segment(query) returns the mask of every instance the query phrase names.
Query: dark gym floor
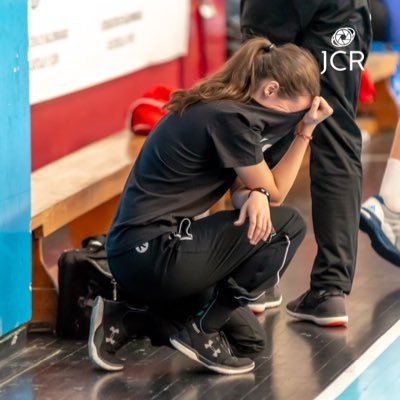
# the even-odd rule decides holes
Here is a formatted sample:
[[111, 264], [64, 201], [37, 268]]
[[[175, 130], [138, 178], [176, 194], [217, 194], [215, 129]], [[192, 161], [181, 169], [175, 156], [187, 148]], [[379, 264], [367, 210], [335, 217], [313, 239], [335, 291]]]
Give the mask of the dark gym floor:
[[[304, 242], [281, 282], [284, 299], [282, 306], [259, 318], [267, 333], [268, 342], [265, 350], [256, 361], [257, 366], [255, 372], [241, 376], [224, 376], [211, 373], [171, 349], [151, 347], [147, 340], [136, 340], [123, 349], [121, 355], [127, 360], [124, 372], [106, 373], [94, 369], [88, 360], [86, 342], [60, 340], [50, 335], [30, 334], [26, 348], [9, 359], [0, 361], [0, 399], [73, 399], [119, 399], [208, 399], [265, 399], [300, 400], [313, 399], [336, 377], [364, 352], [374, 341], [400, 319], [400, 270], [379, 258], [371, 248], [367, 237], [360, 232], [357, 268], [352, 294], [346, 300], [349, 317], [348, 328], [320, 328], [312, 324], [294, 321], [286, 315], [284, 305], [308, 288], [310, 270], [316, 249], [313, 237], [310, 209], [308, 170], [302, 170], [296, 184], [287, 201], [302, 210], [308, 222], [308, 233]], [[392, 139], [392, 135], [379, 135], [364, 146], [364, 184], [363, 199], [377, 192]]]

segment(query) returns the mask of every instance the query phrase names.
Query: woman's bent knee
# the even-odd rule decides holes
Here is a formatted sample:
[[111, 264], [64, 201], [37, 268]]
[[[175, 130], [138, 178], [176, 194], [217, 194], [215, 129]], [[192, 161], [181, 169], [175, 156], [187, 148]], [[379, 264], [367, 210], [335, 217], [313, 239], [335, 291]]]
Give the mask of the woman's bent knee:
[[287, 206], [282, 206], [280, 207], [285, 216], [285, 222], [281, 229], [285, 234], [289, 236], [290, 239], [297, 237], [301, 238], [301, 241], [304, 237], [306, 232], [306, 223], [304, 218], [299, 210], [293, 207]]

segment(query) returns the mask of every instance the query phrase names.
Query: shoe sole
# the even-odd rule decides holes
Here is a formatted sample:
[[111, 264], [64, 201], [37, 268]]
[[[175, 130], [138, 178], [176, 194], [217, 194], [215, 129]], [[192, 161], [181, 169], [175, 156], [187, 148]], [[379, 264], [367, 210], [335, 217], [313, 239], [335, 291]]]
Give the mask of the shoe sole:
[[253, 313], [260, 314], [264, 312], [267, 309], [275, 308], [281, 305], [283, 299], [282, 295], [279, 300], [264, 303], [262, 304], [253, 304], [249, 303], [248, 306], [248, 307]]
[[97, 297], [94, 303], [91, 316], [90, 329], [88, 343], [89, 358], [95, 365], [107, 371], [119, 371], [123, 369], [123, 365], [110, 364], [104, 361], [99, 355], [96, 347], [94, 341], [95, 336], [98, 329], [100, 325], [104, 309], [104, 303], [101, 297]]
[[292, 317], [293, 317], [299, 320], [310, 321], [320, 326], [331, 327], [339, 326], [343, 326], [347, 324], [348, 322], [348, 316], [346, 315], [342, 316], [330, 317], [317, 317], [312, 315], [293, 312], [288, 309], [286, 309], [287, 313]]
[[199, 363], [209, 369], [215, 372], [222, 374], [231, 375], [247, 373], [252, 371], [256, 365], [253, 361], [251, 365], [245, 367], [237, 368], [231, 368], [223, 366], [213, 365], [208, 364], [207, 362], [203, 361], [203, 357], [196, 352], [196, 350], [189, 346], [185, 343], [180, 340], [176, 337], [171, 337], [170, 340], [171, 345], [177, 350], [188, 357], [194, 361]]
[[397, 266], [400, 266], [400, 258], [399, 251], [387, 238], [382, 232], [381, 226], [378, 220], [374, 215], [364, 208], [362, 207], [360, 217], [360, 229], [368, 235], [371, 241], [371, 244], [373, 248], [381, 257]]

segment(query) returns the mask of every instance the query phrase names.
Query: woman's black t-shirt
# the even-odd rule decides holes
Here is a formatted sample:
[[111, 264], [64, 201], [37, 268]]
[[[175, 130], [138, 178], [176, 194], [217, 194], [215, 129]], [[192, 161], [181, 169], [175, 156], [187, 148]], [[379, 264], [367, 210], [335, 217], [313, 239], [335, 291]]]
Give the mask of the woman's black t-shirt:
[[244, 104], [231, 101], [219, 101], [207, 103], [201, 102], [189, 107], [181, 114], [171, 112], [160, 121], [145, 142], [125, 185], [118, 208], [107, 237], [107, 250], [109, 255], [117, 255], [153, 239], [166, 232], [174, 232], [179, 219], [199, 215], [211, 207], [230, 187], [237, 176], [233, 168], [259, 164], [263, 159], [263, 152], [284, 136], [291, 132], [305, 112], [286, 113], [264, 108], [254, 101]]

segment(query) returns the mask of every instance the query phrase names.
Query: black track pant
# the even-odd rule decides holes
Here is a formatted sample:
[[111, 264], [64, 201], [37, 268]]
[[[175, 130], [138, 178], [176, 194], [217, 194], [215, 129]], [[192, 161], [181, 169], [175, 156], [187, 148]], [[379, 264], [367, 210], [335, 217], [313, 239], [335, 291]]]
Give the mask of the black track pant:
[[[151, 339], [151, 343], [156, 346], [171, 346], [169, 340], [171, 336], [177, 334], [183, 327], [187, 319], [188, 311], [192, 314], [198, 310], [199, 303], [198, 299], [191, 299], [185, 298], [180, 302], [168, 307], [162, 307], [150, 308], [145, 314], [132, 312], [124, 319], [125, 327], [128, 333], [132, 336], [143, 335], [147, 336]], [[266, 340], [266, 333], [257, 318], [249, 308], [245, 306], [236, 308], [231, 314], [229, 321], [222, 326], [221, 330], [227, 337], [233, 351], [236, 356], [246, 356], [253, 357], [264, 349]], [[209, 296], [203, 298], [208, 302], [211, 298], [212, 290]], [[182, 307], [182, 303], [185, 303], [185, 307]]]
[[[250, 244], [247, 236], [248, 222], [238, 228], [233, 224], [239, 215], [238, 211], [224, 211], [197, 221], [184, 220], [189, 224], [181, 230], [182, 236], [178, 237], [167, 233], [149, 242], [147, 250], [141, 253], [135, 249], [121, 255], [109, 258], [111, 271], [125, 295], [133, 301], [149, 304], [162, 315], [178, 314], [183, 320], [200, 309], [210, 297], [208, 293], [216, 288], [234, 308], [238, 308], [257, 298], [266, 286], [273, 286], [277, 281], [279, 272], [287, 267], [305, 235], [305, 222], [296, 209], [283, 206], [271, 209], [271, 218], [276, 234], [269, 243], [262, 241], [255, 246]], [[140, 246], [140, 251], [147, 246]]]
[[192, 221], [188, 232], [193, 236], [179, 238], [167, 233], [149, 242], [147, 251], [141, 252], [134, 249], [119, 256], [109, 258], [111, 271], [126, 295], [150, 304], [158, 304], [173, 303], [184, 298], [201, 293], [217, 285], [222, 285], [228, 289], [237, 300], [238, 307], [245, 304], [259, 295], [257, 289], [267, 281], [271, 281], [271, 286], [276, 283], [276, 278], [279, 271], [287, 266], [305, 235], [305, 222], [296, 209], [283, 206], [271, 209], [271, 219], [277, 234], [269, 243], [261, 241], [255, 246], [249, 243], [247, 236], [248, 222], [238, 227], [233, 224], [238, 217], [239, 211], [224, 211], [196, 221]]
[[[286, 0], [242, 0], [242, 32], [245, 40], [257, 35], [264, 35], [277, 44], [292, 42], [308, 49], [319, 62], [321, 70], [321, 95], [325, 97], [334, 110], [334, 114], [316, 129], [311, 147], [311, 159], [310, 166], [313, 225], [318, 248], [311, 275], [311, 287], [315, 289], [327, 289], [334, 288], [350, 293], [355, 269], [361, 195], [362, 172], [361, 161], [361, 133], [355, 122], [355, 118], [361, 74], [361, 67], [356, 61], [364, 55], [364, 62], [367, 57], [371, 38], [371, 26], [368, 0], [312, 0], [308, 1]], [[353, 29], [354, 37], [351, 43], [338, 47], [334, 39], [341, 40], [339, 28]], [[273, 162], [279, 159], [279, 146], [269, 149], [270, 154], [266, 158]], [[283, 154], [288, 146], [280, 146], [280, 153]]]

